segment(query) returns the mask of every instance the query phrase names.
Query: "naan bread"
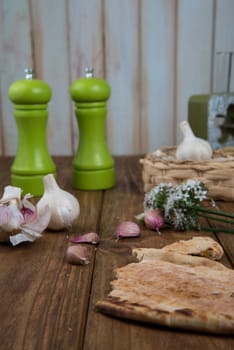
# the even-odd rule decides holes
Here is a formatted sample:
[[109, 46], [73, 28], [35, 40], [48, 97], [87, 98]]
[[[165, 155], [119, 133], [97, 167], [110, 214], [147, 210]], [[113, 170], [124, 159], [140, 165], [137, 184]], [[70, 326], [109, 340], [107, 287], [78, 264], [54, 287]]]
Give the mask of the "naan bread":
[[205, 237], [196, 236], [189, 240], [181, 240], [179, 241], [166, 246], [162, 249], [165, 251], [174, 251], [179, 253], [193, 255], [197, 255], [205, 257], [214, 260], [220, 260], [222, 257], [224, 252], [222, 247], [218, 242], [207, 236]]
[[[188, 255], [202, 256], [214, 260], [220, 260], [223, 255], [223, 249], [221, 245], [210, 237], [193, 237], [192, 239], [186, 240], [181, 240], [166, 246], [161, 251], [168, 252], [175, 252]], [[133, 250], [137, 256], [139, 260], [145, 259], [149, 260], [154, 259], [154, 254], [157, 254], [157, 250], [152, 248], [141, 248], [137, 250]]]
[[[117, 278], [111, 282], [112, 289], [108, 296], [97, 303], [97, 309], [108, 314], [129, 319], [144, 321], [161, 325], [179, 328], [218, 333], [225, 333], [234, 334], [234, 271], [217, 262], [201, 257], [192, 256], [174, 252], [165, 251], [162, 249], [154, 249], [154, 260], [144, 259], [137, 263], [132, 263], [115, 270]], [[136, 249], [133, 252], [137, 255], [140, 249]]]

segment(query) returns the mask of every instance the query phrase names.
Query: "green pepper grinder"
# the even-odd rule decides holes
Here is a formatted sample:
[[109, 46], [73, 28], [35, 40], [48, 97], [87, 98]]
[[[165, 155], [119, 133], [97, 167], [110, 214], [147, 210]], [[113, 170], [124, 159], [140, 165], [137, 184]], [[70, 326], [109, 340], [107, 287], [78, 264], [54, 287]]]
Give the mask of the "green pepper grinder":
[[51, 89], [43, 80], [33, 79], [33, 71], [30, 69], [25, 69], [25, 79], [16, 81], [10, 85], [8, 93], [10, 99], [14, 105], [14, 114], [18, 131], [18, 145], [16, 155], [11, 168], [11, 182], [13, 186], [20, 187], [26, 193], [30, 193], [35, 196], [39, 196], [43, 194], [44, 190], [43, 183], [43, 176], [49, 173], [55, 174], [55, 166], [49, 154], [46, 141], [46, 126], [48, 117], [47, 104], [51, 97]]
[[110, 88], [107, 82], [104, 80], [94, 77], [92, 68], [85, 68], [85, 77], [78, 80], [74, 81], [70, 89], [71, 96], [75, 103], [75, 111], [79, 129], [79, 143], [75, 157], [73, 161], [73, 187], [77, 189], [88, 190], [94, 190], [107, 189], [113, 187], [115, 182], [114, 162], [109, 152], [105, 139], [105, 126], [107, 109], [106, 108], [106, 102], [110, 95]]

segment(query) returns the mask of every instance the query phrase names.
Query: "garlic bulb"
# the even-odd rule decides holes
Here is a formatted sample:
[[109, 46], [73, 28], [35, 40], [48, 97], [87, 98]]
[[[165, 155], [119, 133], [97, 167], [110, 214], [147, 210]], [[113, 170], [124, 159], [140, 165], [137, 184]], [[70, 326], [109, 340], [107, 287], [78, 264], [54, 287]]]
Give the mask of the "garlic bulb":
[[44, 186], [44, 193], [42, 197], [38, 202], [37, 206], [39, 213], [42, 211], [45, 206], [47, 206], [50, 208], [51, 214], [50, 220], [48, 226], [49, 229], [56, 230], [61, 230], [66, 228], [72, 225], [73, 221], [78, 217], [80, 212], [80, 208], [78, 200], [71, 194], [61, 189], [58, 185], [53, 175], [49, 174], [44, 176], [43, 180]]
[[177, 147], [176, 154], [176, 158], [181, 161], [187, 161], [185, 160], [196, 161], [207, 160], [211, 159], [213, 151], [208, 141], [205, 140], [201, 138], [195, 136], [188, 122], [184, 121], [180, 123], [180, 127], [183, 133], [184, 137], [184, 138], [181, 144]]
[[42, 209], [39, 214], [38, 211], [37, 206], [35, 206], [28, 200], [32, 197], [30, 194], [26, 194], [21, 200], [21, 195], [22, 189], [17, 187], [9, 186], [4, 187], [4, 193], [0, 201], [0, 239], [6, 240], [10, 240], [13, 246], [14, 246], [27, 241], [32, 242], [41, 237], [41, 233], [47, 228], [50, 218], [50, 210], [48, 206], [45, 206], [43, 211]]

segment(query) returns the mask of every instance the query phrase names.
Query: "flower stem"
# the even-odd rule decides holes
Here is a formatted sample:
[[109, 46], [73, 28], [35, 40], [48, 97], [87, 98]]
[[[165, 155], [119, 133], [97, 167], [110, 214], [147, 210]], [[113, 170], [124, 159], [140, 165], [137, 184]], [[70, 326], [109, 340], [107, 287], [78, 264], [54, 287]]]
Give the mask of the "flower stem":
[[226, 220], [228, 219], [223, 219], [219, 217], [211, 216], [213, 215], [207, 215], [204, 213], [199, 214], [199, 216], [204, 217], [208, 219], [209, 219], [222, 222], [230, 224], [233, 224], [234, 226], [234, 221]]
[[216, 233], [217, 232], [226, 233], [230, 233], [234, 234], [234, 230], [232, 229], [224, 228], [204, 227], [200, 227], [199, 231], [204, 231]]
[[203, 212], [217, 215], [231, 218], [234, 218], [234, 214], [227, 213], [222, 211], [209, 209], [204, 207], [198, 207], [197, 210], [199, 212]]

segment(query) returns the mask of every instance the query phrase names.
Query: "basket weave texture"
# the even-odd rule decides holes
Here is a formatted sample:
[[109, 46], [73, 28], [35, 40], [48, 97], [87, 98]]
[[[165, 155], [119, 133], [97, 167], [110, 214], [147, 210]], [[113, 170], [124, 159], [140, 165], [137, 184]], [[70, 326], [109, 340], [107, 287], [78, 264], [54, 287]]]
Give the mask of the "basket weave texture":
[[234, 201], [234, 147], [228, 147], [214, 150], [212, 159], [207, 161], [178, 161], [175, 156], [176, 147], [166, 147], [149, 154], [144, 158], [139, 160], [142, 165], [142, 174], [144, 185], [144, 191], [147, 192], [160, 183], [180, 183], [188, 179], [192, 179], [202, 181], [208, 189], [208, 195], [210, 198], [228, 201]]

